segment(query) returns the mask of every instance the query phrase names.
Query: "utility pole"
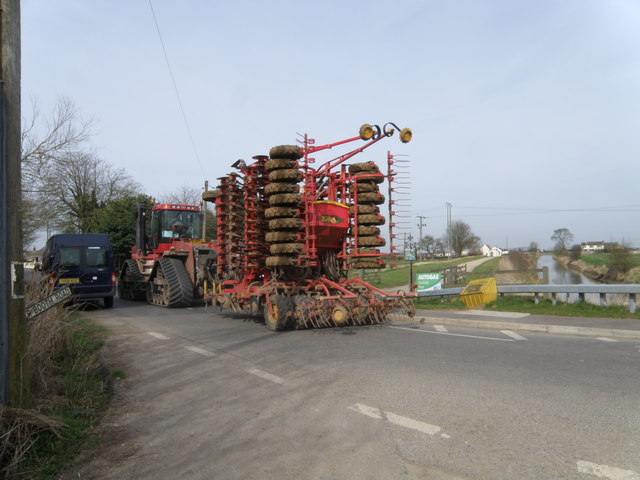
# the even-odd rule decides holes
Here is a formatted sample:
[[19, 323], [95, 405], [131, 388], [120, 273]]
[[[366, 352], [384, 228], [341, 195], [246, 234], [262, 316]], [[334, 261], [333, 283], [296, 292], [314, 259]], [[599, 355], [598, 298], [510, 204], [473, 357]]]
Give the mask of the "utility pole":
[[[201, 203], [203, 210], [203, 215], [202, 236], [202, 240], [206, 242], [206, 235], [207, 213], [207, 202], [204, 202], [201, 197], [200, 203]], [[205, 192], [208, 190], [208, 180], [205, 180], [204, 188]]]
[[451, 220], [451, 212], [452, 204], [449, 202], [445, 203], [447, 210], [447, 238], [449, 257], [452, 258], [451, 249], [451, 240], [450, 236]]
[[419, 215], [417, 217], [419, 220], [418, 227], [419, 231], [418, 248], [421, 248], [423, 235], [423, 229], [426, 225], [427, 224], [422, 221], [427, 218], [427, 217]]
[[0, 403], [23, 408], [29, 407], [29, 383], [28, 366], [25, 359], [27, 337], [24, 310], [23, 254], [21, 232], [21, 186], [20, 151], [21, 126], [20, 97], [20, 60], [21, 56], [20, 37], [20, 0], [0, 0]]

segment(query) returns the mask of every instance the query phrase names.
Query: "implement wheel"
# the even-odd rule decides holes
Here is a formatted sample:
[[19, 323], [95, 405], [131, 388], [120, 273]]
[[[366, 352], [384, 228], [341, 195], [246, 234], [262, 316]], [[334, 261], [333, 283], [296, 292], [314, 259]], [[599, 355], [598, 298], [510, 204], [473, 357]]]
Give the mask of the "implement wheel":
[[[282, 331], [289, 327], [293, 321], [294, 306], [290, 297], [283, 295], [274, 295], [265, 303], [264, 314], [265, 323], [268, 328], [273, 331]], [[269, 310], [269, 306], [271, 306], [271, 313]]]
[[295, 145], [281, 145], [270, 148], [269, 155], [272, 159], [275, 158], [283, 158], [295, 160], [300, 159], [303, 155], [303, 151], [299, 146]]
[[270, 183], [265, 186], [265, 195], [280, 194], [294, 194], [299, 193], [300, 189], [299, 185], [294, 183], [278, 182], [273, 182], [275, 183]]
[[302, 180], [302, 174], [299, 170], [295, 169], [284, 169], [280, 170], [275, 170], [269, 173], [268, 176], [269, 181], [274, 182], [280, 182], [284, 181], [287, 182], [296, 183]]
[[299, 240], [299, 234], [295, 232], [285, 231], [277, 231], [275, 232], [268, 232], [265, 237], [266, 243], [293, 243]]
[[301, 201], [301, 194], [274, 194], [269, 197], [269, 204], [272, 206], [277, 206], [298, 205]]
[[269, 172], [274, 170], [285, 169], [297, 169], [299, 166], [295, 160], [291, 160], [286, 158], [273, 158], [266, 162], [264, 167], [265, 171]]

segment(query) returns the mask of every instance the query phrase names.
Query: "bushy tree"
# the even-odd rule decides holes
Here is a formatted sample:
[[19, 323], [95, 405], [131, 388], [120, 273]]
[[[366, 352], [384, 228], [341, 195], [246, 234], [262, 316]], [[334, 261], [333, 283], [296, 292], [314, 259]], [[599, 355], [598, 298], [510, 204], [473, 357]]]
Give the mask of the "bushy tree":
[[109, 235], [113, 249], [119, 263], [130, 256], [131, 248], [135, 245], [136, 237], [136, 213], [138, 203], [144, 203], [150, 208], [150, 197], [146, 195], [143, 194], [139, 195], [129, 195], [106, 202], [104, 206], [99, 209], [93, 233], [105, 233]]
[[582, 253], [582, 249], [581, 245], [577, 244], [576, 244], [571, 247], [570, 254], [570, 258], [572, 261], [576, 261], [580, 259]]
[[618, 273], [624, 274], [628, 272], [634, 265], [634, 258], [631, 249], [629, 245], [624, 243], [618, 247], [613, 249], [610, 253], [610, 266]]

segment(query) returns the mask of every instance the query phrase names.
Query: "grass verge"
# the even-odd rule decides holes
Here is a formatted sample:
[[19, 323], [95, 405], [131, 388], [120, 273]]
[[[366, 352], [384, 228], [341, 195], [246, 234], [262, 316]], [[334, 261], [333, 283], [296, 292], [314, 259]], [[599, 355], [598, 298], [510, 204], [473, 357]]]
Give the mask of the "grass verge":
[[[99, 440], [92, 434], [92, 429], [100, 419], [108, 404], [110, 397], [111, 377], [121, 377], [122, 373], [111, 376], [101, 361], [100, 352], [107, 334], [105, 329], [80, 316], [80, 312], [74, 312], [56, 307], [29, 321], [29, 340], [26, 354], [30, 368], [31, 408], [26, 410], [0, 406], [0, 478], [41, 480], [54, 478], [82, 447], [89, 448]], [[35, 293], [35, 300], [49, 292], [41, 285], [41, 291]], [[28, 302], [35, 301], [33, 296]]]

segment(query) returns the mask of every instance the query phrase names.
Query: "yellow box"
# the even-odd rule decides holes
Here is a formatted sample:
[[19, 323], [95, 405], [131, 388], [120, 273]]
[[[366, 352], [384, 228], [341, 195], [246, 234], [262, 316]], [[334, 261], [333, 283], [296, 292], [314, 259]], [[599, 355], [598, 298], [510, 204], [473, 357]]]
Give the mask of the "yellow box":
[[495, 301], [497, 298], [497, 288], [494, 277], [470, 281], [460, 294], [460, 299], [466, 307], [472, 307], [477, 306]]

